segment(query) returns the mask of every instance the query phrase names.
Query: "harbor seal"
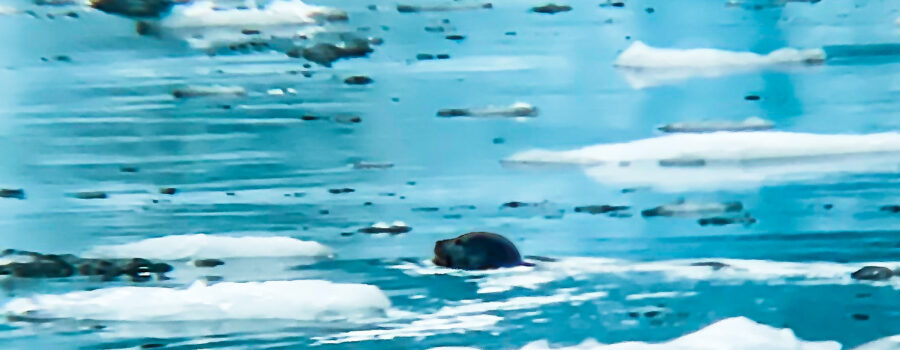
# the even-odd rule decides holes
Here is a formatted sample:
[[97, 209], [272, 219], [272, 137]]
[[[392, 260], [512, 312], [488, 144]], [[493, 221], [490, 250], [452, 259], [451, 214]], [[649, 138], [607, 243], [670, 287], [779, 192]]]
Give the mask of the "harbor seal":
[[524, 263], [515, 245], [508, 239], [498, 234], [486, 232], [471, 232], [455, 238], [437, 241], [435, 245], [433, 263], [439, 266], [465, 270], [483, 270], [517, 266], [530, 264]]

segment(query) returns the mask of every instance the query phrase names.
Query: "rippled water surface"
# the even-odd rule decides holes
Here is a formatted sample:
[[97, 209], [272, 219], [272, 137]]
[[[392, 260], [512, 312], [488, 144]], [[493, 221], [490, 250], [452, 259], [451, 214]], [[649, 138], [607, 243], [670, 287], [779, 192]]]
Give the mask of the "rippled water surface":
[[[491, 9], [438, 12], [398, 13], [395, 3], [343, 0], [311, 2], [347, 11], [348, 22], [328, 24], [324, 30], [384, 39], [368, 57], [343, 59], [326, 68], [274, 49], [221, 51], [215, 56], [173, 37], [138, 36], [133, 20], [74, 5], [58, 7], [8, 0], [13, 12], [1, 15], [0, 88], [0, 187], [25, 189], [25, 199], [0, 198], [0, 246], [48, 253], [122, 252], [122, 245], [170, 235], [183, 236], [163, 244], [139, 246], [122, 255], [169, 261], [174, 267], [169, 280], [137, 282], [76, 277], [41, 279], [5, 277], [2, 301], [8, 317], [0, 327], [0, 343], [4, 349], [246, 348], [421, 349], [443, 346], [470, 346], [482, 349], [561, 348], [593, 339], [600, 343], [666, 342], [702, 329], [698, 339], [662, 344], [662, 349], [848, 349], [900, 333], [899, 277], [877, 282], [853, 280], [849, 274], [866, 265], [900, 267], [899, 214], [882, 207], [899, 204], [900, 57], [892, 53], [831, 56], [824, 62], [666, 71], [614, 68], [618, 56], [637, 40], [661, 48], [707, 48], [765, 53], [782, 48], [823, 48], [900, 42], [900, 1], [855, 0], [728, 5], [722, 1], [632, 0], [620, 8], [595, 1], [571, 1], [572, 10], [551, 15], [529, 12], [538, 1], [497, 1]], [[650, 150], [626, 145], [598, 155], [605, 164], [519, 164], [504, 162], [533, 149], [560, 151], [666, 137], [657, 127], [670, 123], [707, 120], [741, 121], [754, 116], [774, 122], [774, 132], [792, 132], [769, 155], [751, 156], [775, 139], [755, 133], [741, 149], [730, 135], [709, 147], [728, 154], [697, 167], [657, 167], [654, 154], [706, 143], [710, 134], [694, 135]], [[514, 241], [534, 265], [474, 273], [450, 270], [431, 265], [434, 242], [472, 231], [497, 232]], [[683, 200], [689, 203], [739, 202], [755, 223], [700, 226], [698, 219], [731, 214], [644, 218], [640, 211]], [[440, 118], [439, 109], [505, 107], [521, 101], [537, 108], [537, 117]], [[200, 252], [186, 235], [199, 234], [220, 237], [287, 237], [324, 244], [275, 255], [297, 241], [236, 241]], [[174, 98], [172, 92], [185, 86], [242, 86], [244, 95]], [[397, 220], [413, 229], [403, 234], [365, 234], [360, 229]], [[606, 204], [630, 207], [613, 215], [576, 212], [575, 207]], [[200, 269], [190, 262], [198, 258], [222, 258], [224, 266]], [[339, 285], [248, 283], [244, 282], [326, 280]], [[806, 142], [803, 135], [865, 135], [845, 142], [841, 137]], [[356, 74], [371, 77], [371, 85], [348, 85], [343, 80]], [[10, 304], [31, 301], [38, 312], [21, 314]], [[104, 191], [106, 199], [79, 199], [77, 192]], [[449, 59], [417, 60], [419, 54], [449, 54]], [[868, 150], [843, 154], [840, 150], [861, 144]], [[354, 163], [394, 165], [360, 170]], [[889, 338], [869, 349], [893, 349]], [[466, 4], [417, 0], [414, 5]], [[626, 345], [609, 349], [657, 349]], [[178, 189], [174, 195], [159, 193], [165, 187]], [[585, 348], [608, 349], [587, 342]]]

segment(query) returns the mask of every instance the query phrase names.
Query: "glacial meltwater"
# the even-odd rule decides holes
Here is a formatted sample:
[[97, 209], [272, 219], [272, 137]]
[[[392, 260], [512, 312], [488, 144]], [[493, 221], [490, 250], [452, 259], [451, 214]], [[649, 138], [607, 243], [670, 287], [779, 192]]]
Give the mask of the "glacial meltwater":
[[273, 0], [4, 0], [0, 5], [0, 255], [0, 349], [470, 349], [493, 350], [900, 350], [900, 1], [885, 0]]

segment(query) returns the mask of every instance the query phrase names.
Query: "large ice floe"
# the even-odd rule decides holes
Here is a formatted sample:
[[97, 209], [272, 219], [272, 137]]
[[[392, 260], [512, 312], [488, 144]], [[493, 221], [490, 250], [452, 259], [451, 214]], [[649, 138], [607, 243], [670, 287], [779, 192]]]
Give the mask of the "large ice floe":
[[217, 8], [215, 2], [209, 1], [196, 1], [180, 6], [175, 6], [170, 15], [165, 17], [159, 24], [164, 27], [173, 28], [198, 27], [239, 27], [316, 24], [320, 23], [325, 20], [346, 20], [346, 13], [340, 10], [321, 6], [310, 5], [298, 0], [275, 0], [263, 7], [239, 8], [222, 10]]
[[[632, 341], [609, 344], [604, 344], [592, 339], [585, 340], [581, 344], [570, 346], [553, 346], [546, 340], [533, 341], [519, 350], [762, 350], [834, 350], [849, 349], [834, 341], [807, 341], [796, 336], [792, 330], [785, 328], [777, 328], [758, 323], [745, 317], [732, 317], [715, 322], [699, 330], [668, 341], [652, 343], [636, 341]], [[853, 350], [900, 350], [900, 335], [875, 340], [852, 349]], [[476, 347], [437, 347], [428, 350], [481, 350]]]
[[764, 54], [706, 48], [682, 49], [652, 47], [640, 41], [636, 41], [618, 56], [613, 64], [625, 74], [625, 78], [632, 87], [639, 88], [664, 84], [696, 76], [713, 77], [737, 72], [769, 67], [769, 68], [820, 63], [825, 61], [826, 53], [822, 48], [808, 49], [784, 48]]
[[900, 335], [895, 335], [876, 340], [862, 345], [853, 350], [896, 350], [900, 349]]
[[293, 238], [272, 236], [268, 237], [247, 236], [235, 237], [200, 234], [174, 235], [145, 239], [125, 244], [96, 246], [88, 251], [85, 255], [89, 257], [108, 258], [125, 258], [139, 256], [151, 259], [168, 260], [207, 258], [279, 257], [325, 258], [333, 256], [332, 249], [318, 242], [301, 240]]
[[758, 323], [743, 317], [735, 317], [719, 321], [697, 331], [669, 341], [657, 343], [633, 342], [626, 342], [611, 344], [603, 344], [591, 339], [574, 346], [552, 346], [545, 340], [532, 342], [521, 348], [521, 350], [671, 350], [829, 350], [840, 350], [842, 345], [833, 341], [806, 341], [799, 338], [789, 329], [780, 329]]
[[319, 280], [297, 280], [235, 283], [227, 282], [210, 285], [198, 282], [186, 288], [142, 287], [116, 287], [62, 294], [43, 294], [12, 299], [2, 309], [2, 313], [8, 317], [34, 320], [49, 319], [79, 319], [121, 321], [187, 321], [245, 319], [332, 320], [357, 320], [384, 316], [391, 303], [385, 294], [375, 286], [363, 284], [342, 284]]
[[719, 132], [700, 134], [674, 134], [626, 142], [595, 145], [567, 151], [531, 150], [514, 154], [502, 162], [511, 165], [571, 164], [585, 167], [587, 174], [598, 182], [622, 185], [649, 185], [661, 190], [717, 189], [760, 184], [770, 181], [790, 181], [809, 180], [832, 175], [891, 172], [898, 170], [897, 162], [900, 158], [900, 133], [892, 132], [869, 134], [819, 134], [767, 131], [763, 132]]
[[698, 49], [681, 49], [655, 48], [647, 45], [640, 41], [636, 41], [629, 48], [622, 52], [615, 62], [616, 67], [643, 68], [692, 68], [754, 66], [789, 63], [807, 63], [825, 61], [825, 52], [821, 49], [814, 49], [802, 50], [791, 48], [785, 48], [774, 51], [768, 54], [761, 54], [750, 52], [743, 52], [704, 48]]
[[[777, 328], [755, 322], [745, 317], [734, 317], [718, 321], [697, 331], [669, 341], [654, 343], [632, 341], [610, 344], [604, 344], [592, 339], [585, 340], [580, 344], [572, 346], [554, 346], [545, 340], [534, 341], [524, 346], [519, 350], [758, 350], [762, 349], [773, 350], [893, 350], [900, 349], [900, 335], [887, 337], [873, 341], [852, 349], [843, 347], [835, 341], [808, 341], [798, 338], [791, 329]], [[481, 350], [476, 347], [436, 347], [428, 350]]]
[[348, 18], [344, 11], [327, 7], [310, 5], [298, 0], [275, 0], [261, 7], [244, 7], [220, 8], [212, 1], [196, 1], [174, 6], [169, 14], [159, 19], [145, 19], [137, 22], [137, 32], [143, 35], [153, 35], [178, 38], [186, 41], [192, 46], [199, 49], [214, 49], [219, 47], [251, 44], [255, 47], [266, 47], [276, 38], [286, 39], [307, 38], [321, 32], [326, 31], [323, 26], [331, 22], [344, 22]]

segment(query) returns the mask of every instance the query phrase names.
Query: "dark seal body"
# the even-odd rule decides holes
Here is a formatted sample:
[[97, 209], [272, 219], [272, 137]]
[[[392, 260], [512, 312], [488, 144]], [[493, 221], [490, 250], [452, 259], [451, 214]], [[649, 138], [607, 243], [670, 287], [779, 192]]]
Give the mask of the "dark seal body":
[[101, 11], [112, 14], [133, 18], [142, 18], [146, 19], [163, 17], [170, 12], [173, 6], [177, 4], [181, 4], [189, 2], [189, 0], [91, 0], [90, 6]]
[[439, 266], [467, 270], [483, 270], [524, 265], [521, 257], [517, 249], [511, 241], [501, 235], [485, 232], [471, 232], [452, 239], [438, 241], [435, 245], [433, 262]]
[[878, 266], [864, 266], [864, 267], [856, 271], [851, 274], [851, 278], [858, 280], [881, 281], [889, 279], [895, 275], [894, 271], [886, 267]]

